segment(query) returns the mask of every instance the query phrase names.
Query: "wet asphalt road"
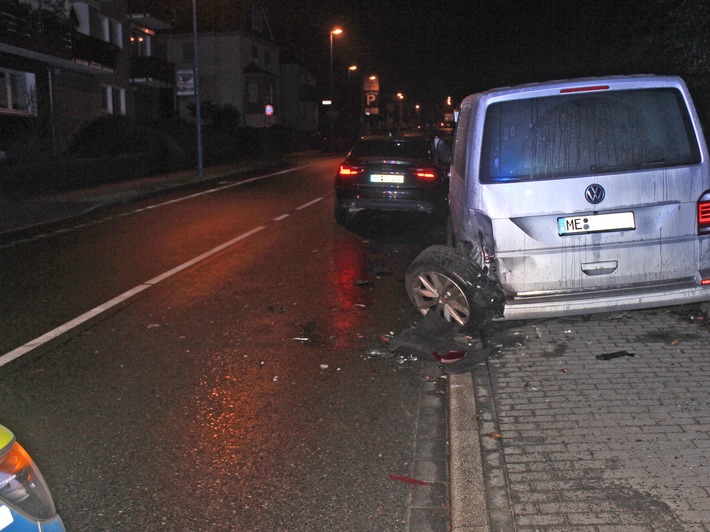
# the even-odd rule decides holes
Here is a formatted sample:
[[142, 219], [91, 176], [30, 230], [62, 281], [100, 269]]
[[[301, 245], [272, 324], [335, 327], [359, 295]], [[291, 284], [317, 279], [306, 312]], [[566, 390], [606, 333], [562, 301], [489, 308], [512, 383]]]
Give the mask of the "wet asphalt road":
[[[368, 349], [381, 346], [380, 335], [401, 330], [418, 319], [402, 283], [405, 269], [420, 250], [443, 239], [443, 222], [420, 216], [364, 217], [345, 230], [332, 219], [332, 178], [337, 160], [327, 161], [236, 187], [226, 178], [209, 193], [195, 190], [101, 212], [28, 234], [23, 243], [2, 248], [3, 296], [0, 300], [0, 345], [5, 353], [138, 286], [147, 287], [48, 343], [0, 367], [0, 420], [12, 429], [41, 466], [68, 530], [405, 530], [413, 486], [390, 480], [389, 475], [412, 475], [418, 399], [431, 361], [368, 356]], [[206, 253], [204, 260], [187, 262]]]

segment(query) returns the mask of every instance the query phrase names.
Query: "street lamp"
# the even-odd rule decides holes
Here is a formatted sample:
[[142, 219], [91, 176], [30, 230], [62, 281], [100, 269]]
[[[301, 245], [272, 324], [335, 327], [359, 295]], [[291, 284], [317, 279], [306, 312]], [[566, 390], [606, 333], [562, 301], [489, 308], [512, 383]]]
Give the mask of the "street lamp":
[[198, 176], [202, 178], [203, 172], [203, 157], [202, 142], [201, 119], [200, 89], [199, 84], [198, 51], [197, 23], [196, 12], [196, 0], [192, 0], [192, 13], [193, 35], [193, 69], [195, 96], [196, 118], [197, 155]]
[[330, 31], [330, 99], [331, 103], [329, 111], [330, 123], [330, 151], [332, 152], [334, 147], [333, 143], [334, 129], [333, 114], [334, 116], [333, 95], [333, 36], [343, 34], [343, 29], [336, 27]]
[[357, 65], [352, 65], [348, 67], [348, 78], [350, 78], [352, 73], [356, 71], [357, 71], [358, 68]]
[[399, 104], [399, 131], [401, 135], [403, 123], [402, 110], [402, 103], [404, 99], [404, 94], [400, 92], [399, 91], [396, 95], [396, 99], [398, 100]]

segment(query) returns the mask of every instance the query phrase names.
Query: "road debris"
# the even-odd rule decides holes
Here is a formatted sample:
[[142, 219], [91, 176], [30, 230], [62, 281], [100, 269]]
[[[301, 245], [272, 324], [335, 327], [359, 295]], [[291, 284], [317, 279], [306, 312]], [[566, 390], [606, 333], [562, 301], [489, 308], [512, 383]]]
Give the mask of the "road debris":
[[634, 357], [636, 353], [631, 353], [627, 351], [619, 351], [603, 354], [597, 355], [594, 357], [598, 360], [602, 360], [606, 361], [618, 358], [629, 357]]
[[439, 354], [437, 351], [433, 351], [433, 356], [440, 362], [444, 364], [453, 364], [463, 359], [466, 355], [466, 350], [456, 350], [454, 351], [450, 351], [444, 355]]
[[389, 477], [392, 480], [403, 482], [416, 485], [430, 486], [432, 484], [429, 482], [420, 480], [410, 477], [390, 474]]
[[420, 322], [396, 335], [391, 338], [380, 338], [386, 343], [389, 350], [399, 355], [412, 353], [422, 356], [433, 356], [440, 362], [445, 365], [445, 370], [450, 373], [459, 373], [473, 370], [474, 366], [485, 361], [494, 349], [484, 347], [480, 339], [459, 333], [456, 325], [447, 321], [436, 312], [428, 312]]

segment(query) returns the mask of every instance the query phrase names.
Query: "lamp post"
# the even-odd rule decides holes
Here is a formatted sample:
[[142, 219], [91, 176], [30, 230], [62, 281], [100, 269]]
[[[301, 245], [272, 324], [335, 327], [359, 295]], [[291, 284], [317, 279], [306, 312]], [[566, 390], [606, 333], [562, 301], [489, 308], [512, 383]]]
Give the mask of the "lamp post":
[[193, 68], [195, 97], [196, 119], [197, 153], [198, 176], [202, 177], [203, 173], [203, 157], [202, 142], [201, 119], [201, 110], [199, 84], [198, 51], [197, 25], [196, 10], [196, 0], [192, 0], [193, 45]]
[[343, 34], [343, 29], [336, 27], [330, 31], [330, 100], [331, 102], [329, 111], [330, 125], [330, 151], [332, 152], [334, 148], [334, 124], [333, 85], [333, 36]]
[[399, 104], [399, 133], [401, 134], [402, 130], [403, 120], [402, 114], [403, 110], [403, 106], [402, 103], [404, 99], [404, 94], [400, 92], [399, 91], [396, 95], [396, 99], [398, 100]]

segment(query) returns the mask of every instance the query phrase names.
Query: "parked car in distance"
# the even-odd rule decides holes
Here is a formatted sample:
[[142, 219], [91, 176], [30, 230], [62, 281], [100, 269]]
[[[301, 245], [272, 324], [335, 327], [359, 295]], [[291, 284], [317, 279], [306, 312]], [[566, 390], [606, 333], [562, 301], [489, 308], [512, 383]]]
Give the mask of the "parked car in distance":
[[45, 532], [64, 532], [65, 528], [61, 519], [57, 514], [54, 503], [48, 488], [37, 466], [9, 429], [0, 424], [0, 532], [22, 532], [26, 531]]
[[522, 319], [585, 314], [710, 301], [710, 175], [708, 152], [698, 116], [685, 83], [678, 77], [645, 75], [570, 80], [501, 88], [469, 96], [461, 103], [450, 174], [448, 242], [455, 254], [442, 265], [441, 253], [423, 252], [407, 275], [406, 286], [412, 302], [424, 313], [433, 308], [442, 313], [468, 312], [476, 293], [470, 281], [457, 277], [466, 264], [474, 264], [502, 289], [505, 295], [504, 319]]
[[437, 160], [432, 141], [422, 136], [402, 137], [370, 136], [359, 139], [339, 167], [335, 180], [335, 218], [340, 225], [345, 224], [357, 213], [363, 210], [392, 211], [445, 212], [447, 191], [447, 162]]

